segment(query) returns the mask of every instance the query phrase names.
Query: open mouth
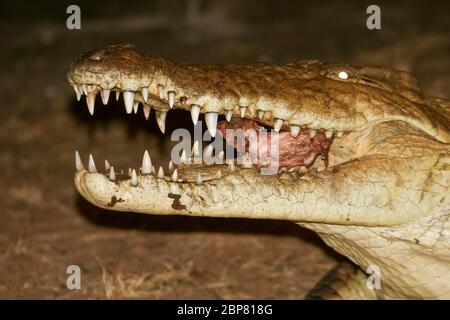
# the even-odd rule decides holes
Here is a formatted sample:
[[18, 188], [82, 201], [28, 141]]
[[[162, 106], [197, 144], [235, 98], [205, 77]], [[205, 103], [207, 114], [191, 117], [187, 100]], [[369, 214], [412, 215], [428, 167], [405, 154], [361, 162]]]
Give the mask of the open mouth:
[[[200, 182], [220, 177], [221, 169], [213, 176], [208, 172], [202, 172], [203, 165], [226, 165], [227, 170], [234, 170], [240, 163], [242, 168], [272, 168], [274, 174], [287, 172], [298, 174], [304, 174], [313, 167], [320, 171], [328, 166], [328, 154], [334, 139], [342, 136], [344, 132], [334, 132], [298, 126], [288, 126], [280, 119], [274, 119], [270, 112], [263, 112], [250, 107], [239, 107], [234, 110], [226, 110], [222, 113], [216, 112], [205, 112], [204, 117], [209, 135], [218, 139], [224, 138], [228, 146], [236, 151], [230, 156], [229, 152], [225, 154], [223, 150], [212, 149], [212, 143], [202, 152], [198, 143], [193, 143], [191, 150], [183, 150], [178, 159], [172, 159], [166, 169], [162, 167], [155, 168], [147, 151], [145, 150], [141, 167], [137, 170], [130, 168], [124, 171], [113, 167], [106, 161], [105, 166], [106, 174], [111, 181], [129, 179], [132, 185], [137, 184], [137, 175], [153, 175], [158, 178], [179, 182], [183, 181]], [[164, 87], [160, 85], [156, 86], [158, 92], [153, 92], [146, 87], [139, 91], [129, 91], [118, 88], [108, 89], [92, 84], [72, 83], [79, 102], [83, 94], [86, 98], [86, 103], [90, 114], [94, 116], [96, 96], [99, 95], [103, 104], [107, 105], [113, 91], [117, 100], [122, 95], [126, 113], [138, 113], [141, 108], [145, 119], [149, 119], [151, 109], [155, 109], [156, 121], [161, 132], [165, 133], [167, 113], [172, 109], [183, 109], [189, 111], [194, 125], [198, 124], [199, 117], [202, 112], [200, 106], [194, 104], [190, 105], [186, 102], [187, 98], [183, 96], [177, 97], [176, 92], [172, 91], [165, 92]], [[89, 173], [98, 173], [93, 158], [90, 154], [88, 168]], [[76, 171], [84, 170], [80, 155], [76, 151]]]

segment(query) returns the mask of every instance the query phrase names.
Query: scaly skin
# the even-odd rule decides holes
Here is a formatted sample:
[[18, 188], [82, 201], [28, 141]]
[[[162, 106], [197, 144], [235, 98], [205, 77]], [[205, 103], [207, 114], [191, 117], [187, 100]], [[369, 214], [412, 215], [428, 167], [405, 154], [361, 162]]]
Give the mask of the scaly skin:
[[[404, 72], [375, 68], [334, 65], [311, 61], [279, 65], [268, 64], [205, 66], [177, 63], [158, 57], [143, 57], [131, 45], [114, 45], [89, 52], [76, 59], [68, 72], [68, 80], [73, 85], [84, 85], [84, 91], [97, 93], [101, 89], [135, 91], [134, 100], [162, 111], [169, 110], [167, 92], [175, 91], [175, 108], [189, 110], [193, 104], [201, 106], [201, 113], [216, 112], [224, 115], [230, 109], [237, 118], [242, 107], [247, 107], [245, 117], [273, 127], [275, 119], [283, 119], [282, 131], [296, 125], [304, 129], [333, 132], [334, 139], [329, 154], [329, 166], [324, 169], [301, 172], [284, 172], [269, 176], [261, 175], [256, 168], [229, 167], [225, 165], [180, 165], [176, 183], [168, 177], [158, 178], [150, 174], [137, 176], [137, 186], [133, 186], [127, 178], [112, 182], [103, 174], [79, 170], [75, 176], [75, 185], [82, 196], [95, 205], [107, 209], [155, 214], [178, 214], [198, 216], [257, 218], [290, 220], [315, 231], [331, 246], [365, 271], [370, 264], [380, 267], [382, 284], [380, 290], [368, 290], [363, 276], [354, 276], [345, 290], [334, 296], [344, 298], [450, 298], [450, 102], [424, 96], [412, 76]], [[149, 97], [146, 104], [141, 93], [141, 87], [149, 87]], [[339, 71], [347, 71], [348, 79], [338, 78]], [[195, 181], [199, 173], [204, 177], [202, 184]], [[265, 111], [262, 119], [257, 119], [257, 112]], [[161, 97], [158, 85], [164, 86]]]

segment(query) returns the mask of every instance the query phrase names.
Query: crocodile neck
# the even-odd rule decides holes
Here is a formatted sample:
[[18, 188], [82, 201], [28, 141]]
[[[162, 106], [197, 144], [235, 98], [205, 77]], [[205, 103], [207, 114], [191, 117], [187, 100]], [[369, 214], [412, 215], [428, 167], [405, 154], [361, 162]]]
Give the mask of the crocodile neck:
[[450, 299], [450, 293], [450, 273], [448, 267], [450, 263], [450, 218], [449, 213], [426, 218], [411, 224], [399, 226], [395, 228], [335, 225], [320, 223], [298, 223], [302, 226], [317, 232], [324, 242], [365, 270], [371, 266], [379, 267], [381, 278], [381, 285], [379, 290], [375, 290], [378, 297], [384, 299], [402, 299], [406, 298], [419, 299]]

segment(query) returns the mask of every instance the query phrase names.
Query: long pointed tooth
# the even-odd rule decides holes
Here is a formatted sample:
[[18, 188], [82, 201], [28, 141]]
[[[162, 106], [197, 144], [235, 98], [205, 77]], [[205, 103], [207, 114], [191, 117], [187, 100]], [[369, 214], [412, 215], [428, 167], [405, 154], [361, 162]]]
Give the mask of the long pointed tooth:
[[338, 131], [336, 135], [338, 136], [336, 137], [342, 137], [343, 136], [343, 132], [342, 131]]
[[146, 121], [147, 119], [148, 121], [150, 113], [151, 109], [151, 106], [145, 104], [144, 106], [143, 104], [143, 110]]
[[157, 86], [159, 95], [161, 100], [163, 100], [164, 96], [164, 86], [160, 84]]
[[311, 129], [309, 132], [309, 134], [310, 138], [314, 138], [316, 136], [317, 132], [317, 130]]
[[274, 124], [274, 128], [275, 132], [279, 132], [283, 124], [283, 120], [281, 119], [275, 119]]
[[109, 178], [111, 181], [115, 181], [116, 180], [115, 171], [114, 173], [114, 168], [112, 167], [110, 167], [109, 174]]
[[86, 84], [82, 84], [81, 87], [82, 88], [82, 92], [86, 95], [88, 95], [88, 91], [87, 86]]
[[102, 89], [101, 92], [101, 98], [104, 105], [107, 105], [108, 103], [110, 94], [110, 90], [108, 89]]
[[291, 125], [290, 128], [290, 132], [293, 137], [297, 137], [300, 132], [300, 126], [295, 125]]
[[172, 174], [171, 178], [172, 182], [177, 182], [178, 180], [178, 173], [177, 169], [175, 169]]
[[223, 163], [224, 157], [224, 152], [222, 149], [222, 152], [221, 150], [217, 156], [217, 160], [220, 162], [218, 163]]
[[137, 101], [135, 101], [133, 105], [133, 111], [136, 115], [137, 114], [139, 106], [139, 102]]
[[124, 91], [123, 93], [123, 97], [126, 110], [126, 111], [129, 115], [133, 110], [134, 98], [134, 92], [132, 91]]
[[147, 87], [142, 87], [141, 90], [142, 96], [144, 100], [144, 102], [147, 102], [149, 93], [149, 88]]
[[75, 163], [77, 172], [84, 170], [85, 170], [85, 168], [83, 164], [80, 156], [77, 150], [75, 153]]
[[257, 115], [259, 119], [263, 119], [264, 115], [265, 115], [265, 111], [263, 110], [258, 110], [257, 113]]
[[192, 148], [192, 153], [194, 157], [200, 155], [199, 142], [200, 141], [196, 140], [195, 141]]
[[159, 169], [157, 175], [158, 178], [164, 178], [164, 171], [162, 167], [159, 167]]
[[212, 136], [210, 137], [215, 137], [216, 134], [217, 124], [218, 113], [214, 112], [207, 112], [205, 115], [205, 120], [209, 133]]
[[208, 145], [207, 145], [206, 149], [205, 147], [204, 155], [205, 161], [206, 159], [208, 163], [209, 161], [212, 157], [213, 147], [212, 143]]
[[92, 116], [94, 114], [95, 102], [96, 94], [93, 92], [91, 92], [86, 95], [86, 100], [89, 112]]
[[196, 183], [197, 185], [201, 185], [203, 184], [203, 180], [200, 174], [198, 174], [196, 178]]
[[106, 159], [105, 162], [105, 171], [109, 171], [111, 166], [110, 165], [108, 161]]
[[175, 94], [177, 94], [173, 91], [169, 91], [168, 93], [168, 97], [169, 105], [171, 109], [173, 108], [175, 99]]
[[73, 84], [73, 87], [75, 91], [77, 99], [77, 101], [80, 101], [82, 93], [82, 91], [81, 91], [79, 86], [75, 84], [74, 86]]
[[167, 112], [163, 111], [158, 111], [157, 109], [156, 114], [156, 119], [158, 126], [162, 133], [165, 133], [165, 125], [167, 114]]
[[245, 107], [241, 106], [240, 109], [240, 117], [243, 118], [244, 118], [247, 110], [247, 107]]
[[142, 163], [142, 168], [141, 170], [142, 174], [151, 174], [152, 172], [152, 164], [151, 159], [147, 150], [144, 153]]
[[331, 131], [327, 131], [326, 130], [325, 135], [327, 138], [331, 138], [333, 136], [333, 132]]
[[183, 148], [182, 153], [180, 159], [180, 163], [186, 163], [187, 161], [187, 157], [186, 152]]
[[132, 186], [137, 186], [138, 182], [137, 179], [137, 175], [135, 169], [133, 169], [131, 174], [131, 178], [130, 183]]
[[233, 111], [232, 110], [228, 110], [226, 113], [226, 119], [229, 123], [231, 120], [233, 115]]
[[90, 173], [97, 173], [97, 171], [94, 161], [92, 154], [90, 154], [89, 157], [88, 165], [88, 169]]
[[152, 175], [156, 176], [156, 172], [155, 167], [153, 164], [152, 167], [151, 171]]
[[191, 117], [194, 125], [196, 125], [197, 124], [200, 112], [200, 106], [193, 104], [191, 107]]
[[116, 89], [115, 93], [116, 100], [117, 102], [120, 96], [120, 92], [121, 91], [117, 90]]
[[169, 171], [173, 171], [174, 169], [174, 165], [172, 161], [170, 159], [168, 166]]
[[243, 158], [243, 167], [246, 168], [252, 168], [253, 166], [252, 160], [251, 159], [249, 153], [246, 153]]

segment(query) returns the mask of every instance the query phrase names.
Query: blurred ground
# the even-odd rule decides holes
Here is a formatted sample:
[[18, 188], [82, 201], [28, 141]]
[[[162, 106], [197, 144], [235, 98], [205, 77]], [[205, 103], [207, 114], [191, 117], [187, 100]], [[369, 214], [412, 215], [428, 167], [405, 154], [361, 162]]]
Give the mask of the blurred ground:
[[[254, 0], [214, 2], [195, 0], [186, 2], [170, 1], [137, 1], [132, 3], [115, 1], [79, 2], [82, 12], [82, 30], [69, 32], [65, 26], [67, 3], [14, 1], [0, 10], [0, 33], [3, 43], [0, 53], [0, 97], [3, 104], [0, 131], [0, 164], [3, 169], [0, 190], [0, 298], [156, 298], [173, 299], [217, 298], [300, 299], [339, 258], [312, 233], [286, 222], [153, 216], [111, 212], [95, 208], [79, 197], [72, 186], [74, 149], [78, 149], [85, 156], [93, 151], [99, 168], [105, 158], [118, 167], [138, 166], [144, 149], [148, 148], [156, 164], [167, 165], [170, 146], [164, 143], [153, 119], [145, 123], [142, 114], [126, 116], [121, 102], [102, 109], [97, 102], [96, 117], [90, 118], [84, 102], [77, 103], [65, 77], [65, 72], [71, 60], [80, 53], [108, 43], [133, 42], [143, 51], [190, 62], [211, 63], [266, 61], [282, 62], [300, 59], [314, 59], [391, 67], [410, 71], [417, 76], [424, 91], [429, 94], [449, 98], [450, 72], [449, 5], [443, 1], [376, 1], [382, 9], [382, 31], [370, 31], [365, 28], [367, 2], [333, 1], [258, 1]], [[66, 267], [73, 263], [82, 268], [82, 291], [66, 289]], [[173, 111], [169, 113], [166, 139], [176, 125], [191, 126], [188, 114]]]

